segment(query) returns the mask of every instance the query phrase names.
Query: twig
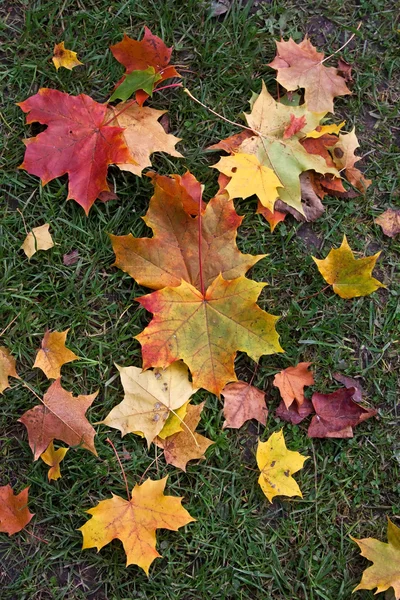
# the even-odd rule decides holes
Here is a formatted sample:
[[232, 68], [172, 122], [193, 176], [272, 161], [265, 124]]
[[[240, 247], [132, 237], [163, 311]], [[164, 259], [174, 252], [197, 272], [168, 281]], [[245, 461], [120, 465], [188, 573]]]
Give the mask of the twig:
[[314, 294], [311, 295], [304, 298], [300, 298], [299, 301], [303, 301], [309, 299], [318, 295], [322, 293], [330, 287], [330, 284], [326, 286], [325, 287]]
[[106, 438], [106, 442], [110, 444], [115, 454], [119, 464], [125, 483], [128, 501], [130, 502], [131, 500], [131, 496], [129, 490], [128, 484], [125, 472], [118, 454], [114, 445], [112, 441], [108, 438]]
[[[322, 64], [331, 58], [336, 54], [346, 47], [352, 40], [355, 37], [356, 33], [353, 33], [349, 39], [338, 49], [329, 56], [322, 60], [319, 64]], [[358, 31], [360, 28], [362, 24], [362, 21], [360, 21], [358, 25], [356, 30]]]
[[14, 323], [16, 319], [20, 316], [21, 312], [19, 312], [12, 320], [0, 333], [0, 337], [2, 337], [9, 327]]

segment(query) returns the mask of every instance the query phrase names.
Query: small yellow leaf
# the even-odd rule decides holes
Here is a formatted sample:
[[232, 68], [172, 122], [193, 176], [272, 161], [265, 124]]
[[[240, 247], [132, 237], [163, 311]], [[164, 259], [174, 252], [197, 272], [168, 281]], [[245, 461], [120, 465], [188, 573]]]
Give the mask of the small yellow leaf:
[[387, 531], [388, 543], [382, 542], [374, 538], [357, 539], [350, 536], [353, 541], [357, 543], [361, 550], [361, 555], [374, 563], [365, 570], [360, 583], [353, 591], [362, 589], [371, 590], [377, 588], [375, 594], [382, 592], [392, 587], [394, 591], [394, 596], [395, 600], [400, 600], [400, 528], [398, 527], [388, 519], [388, 527]]
[[75, 67], [79, 65], [83, 65], [83, 63], [79, 61], [77, 57], [77, 53], [66, 49], [63, 42], [55, 45], [54, 50], [54, 55], [52, 60], [57, 70], [61, 67], [71, 70]]
[[369, 295], [380, 287], [387, 287], [372, 276], [372, 271], [379, 256], [380, 252], [372, 256], [359, 259], [355, 258], [345, 236], [344, 235], [341, 247], [337, 249], [331, 249], [327, 257], [322, 260], [312, 257], [325, 281], [329, 284], [333, 286], [333, 291], [343, 298], [348, 299], [361, 296]]
[[41, 343], [41, 347], [38, 351], [33, 368], [40, 368], [45, 374], [48, 379], [58, 379], [61, 375], [61, 367], [65, 364], [78, 359], [79, 357], [65, 346], [66, 339], [69, 329], [62, 332], [53, 331], [55, 332], [46, 331], [45, 335]]
[[8, 379], [11, 376], [20, 379], [16, 371], [16, 362], [14, 357], [12, 356], [7, 348], [3, 346], [0, 346], [0, 394], [2, 394], [4, 390], [10, 387]]
[[308, 458], [295, 451], [287, 450], [282, 429], [278, 432], [273, 433], [265, 443], [259, 442], [256, 455], [257, 463], [261, 473], [258, 482], [262, 490], [270, 502], [276, 495], [293, 496], [302, 496], [299, 486], [291, 475], [301, 469]]
[[253, 195], [257, 196], [263, 206], [267, 207], [270, 211], [274, 211], [274, 204], [278, 197], [277, 187], [283, 187], [281, 182], [272, 169], [262, 164], [256, 155], [239, 152], [231, 156], [221, 158], [219, 162], [212, 166], [227, 176], [232, 178], [225, 188], [231, 199], [238, 198], [246, 198]]
[[179, 432], [183, 431], [182, 423], [187, 413], [188, 407], [190, 401], [189, 399], [186, 403], [175, 411], [170, 413], [164, 426], [160, 433], [157, 436], [163, 440]]
[[24, 251], [26, 255], [29, 259], [39, 250], [47, 250], [55, 246], [54, 245], [51, 234], [50, 235], [49, 230], [50, 224], [46, 224], [32, 229], [32, 231], [28, 233], [21, 247]]
[[318, 138], [326, 134], [334, 134], [338, 135], [340, 131], [343, 127], [347, 121], [343, 121], [337, 125], [335, 124], [319, 126], [313, 131], [307, 133], [306, 138]]
[[63, 460], [69, 448], [60, 448], [56, 450], [54, 448], [53, 440], [44, 452], [39, 456], [50, 468], [48, 472], [48, 480], [56, 480], [61, 477], [60, 466], [61, 461]]

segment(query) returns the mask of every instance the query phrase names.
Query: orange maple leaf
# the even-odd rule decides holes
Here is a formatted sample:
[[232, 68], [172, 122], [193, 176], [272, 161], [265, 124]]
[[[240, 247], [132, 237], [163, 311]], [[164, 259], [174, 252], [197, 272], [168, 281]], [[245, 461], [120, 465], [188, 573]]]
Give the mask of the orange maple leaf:
[[79, 357], [65, 346], [66, 339], [69, 329], [68, 329], [63, 332], [52, 332], [48, 331], [47, 330], [41, 343], [41, 348], [38, 350], [33, 368], [40, 368], [45, 374], [48, 379], [58, 379], [61, 375], [61, 368], [63, 365], [78, 359]]
[[22, 530], [30, 521], [35, 514], [30, 513], [28, 507], [28, 497], [29, 487], [27, 487], [17, 495], [15, 495], [10, 485], [0, 487], [0, 532], [8, 533], [10, 536]]

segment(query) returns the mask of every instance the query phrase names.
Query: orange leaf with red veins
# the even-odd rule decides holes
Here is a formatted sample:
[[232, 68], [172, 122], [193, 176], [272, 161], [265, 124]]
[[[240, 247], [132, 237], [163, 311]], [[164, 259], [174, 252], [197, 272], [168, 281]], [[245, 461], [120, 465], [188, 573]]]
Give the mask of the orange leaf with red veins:
[[297, 365], [298, 366], [286, 368], [276, 375], [273, 381], [273, 385], [279, 389], [282, 399], [288, 409], [295, 399], [301, 407], [305, 399], [304, 394], [304, 387], [314, 384], [313, 372], [307, 371], [311, 364], [310, 362], [302, 362]]
[[276, 42], [277, 48], [277, 57], [268, 65], [277, 71], [277, 81], [288, 91], [294, 91], [300, 88], [305, 88], [305, 102], [309, 110], [315, 112], [334, 112], [333, 98], [351, 93], [347, 86], [344, 78], [339, 75], [338, 69], [331, 67], [327, 67], [323, 64], [324, 54], [318, 52], [307, 37], [298, 44], [291, 38], [287, 41]]
[[66, 339], [69, 329], [68, 329], [63, 332], [54, 332], [46, 331], [39, 350], [38, 351], [33, 368], [40, 368], [45, 374], [48, 379], [58, 379], [61, 375], [61, 368], [63, 365], [78, 359], [79, 357], [65, 346]]
[[0, 394], [4, 393], [4, 390], [10, 387], [8, 379], [10, 377], [14, 377], [20, 379], [16, 371], [16, 362], [6, 347], [0, 345]]
[[[186, 211], [181, 199], [186, 197], [185, 182], [193, 186], [194, 192], [198, 189], [186, 173], [186, 180], [176, 175], [172, 178], [163, 176], [154, 177], [155, 192], [144, 220], [153, 231], [154, 236], [150, 238], [134, 238], [131, 234], [124, 236], [110, 236], [116, 257], [115, 266], [128, 273], [141, 285], [154, 289], [160, 289], [167, 286], [179, 286], [183, 279], [200, 290], [199, 257], [199, 216], [194, 218]], [[206, 287], [221, 273], [225, 279], [233, 279], [245, 273], [265, 255], [254, 256], [242, 254], [236, 246], [237, 229], [244, 218], [237, 216], [233, 203], [225, 193], [212, 199], [206, 206], [201, 218], [201, 246], [204, 282]]]
[[297, 117], [292, 113], [290, 116], [290, 122], [284, 130], [283, 135], [283, 139], [287, 139], [291, 137], [300, 131], [306, 124], [306, 116]]
[[172, 156], [183, 159], [183, 155], [175, 149], [175, 145], [181, 140], [171, 134], [167, 134], [158, 120], [167, 111], [158, 110], [148, 107], [141, 107], [128, 101], [108, 108], [106, 120], [110, 120], [110, 124], [123, 129], [122, 136], [133, 160], [125, 164], [126, 161], [118, 161], [117, 165], [121, 170], [128, 171], [140, 177], [144, 168], [151, 166], [150, 156], [155, 152], [164, 152]]
[[344, 170], [344, 173], [348, 181], [363, 194], [365, 194], [366, 190], [373, 181], [366, 179], [361, 171], [353, 165], [362, 158], [355, 155], [355, 151], [359, 146], [358, 140], [355, 133], [354, 127], [350, 133], [339, 134], [339, 139], [332, 149], [331, 154], [336, 167], [341, 171]]
[[30, 521], [34, 515], [28, 511], [28, 497], [29, 487], [27, 487], [17, 495], [15, 495], [10, 485], [0, 487], [0, 532], [6, 533], [10, 536], [22, 530]]
[[107, 125], [107, 104], [99, 104], [85, 94], [74, 96], [53, 89], [41, 88], [37, 94], [18, 104], [27, 115], [27, 124], [37, 122], [48, 126], [46, 130], [31, 138], [24, 140], [26, 147], [24, 161], [19, 167], [40, 178], [43, 185], [54, 179], [66, 174], [69, 174], [68, 199], [73, 199], [82, 206], [87, 214], [95, 201], [103, 191], [110, 191], [106, 178], [108, 165], [120, 163], [134, 163], [123, 137], [123, 128]]
[[308, 437], [313, 438], [353, 438], [353, 428], [365, 420], [377, 414], [377, 410], [365, 408], [352, 399], [357, 389], [353, 388], [341, 388], [335, 392], [328, 394], [314, 393], [312, 397], [312, 403], [316, 413], [313, 417], [308, 430]]
[[143, 368], [147, 370], [150, 366], [165, 368], [176, 360], [182, 359], [191, 371], [194, 387], [202, 387], [217, 395], [221, 392], [226, 383], [237, 380], [234, 368], [234, 359], [238, 350], [246, 352], [254, 361], [258, 361], [261, 355], [282, 352], [275, 327], [278, 318], [265, 312], [256, 305], [256, 301], [264, 285], [241, 277], [227, 282], [220, 274], [210, 285], [204, 295], [184, 280], [179, 287], [167, 287], [137, 299], [145, 308], [154, 314], [153, 320], [140, 335], [135, 337], [142, 344]]
[[[125, 75], [137, 70], [145, 70], [150, 66], [154, 68], [156, 73], [160, 74], [161, 78], [156, 84], [155, 87], [167, 79], [182, 76], [176, 71], [175, 67], [169, 64], [172, 52], [172, 47], [168, 48], [160, 38], [152, 34], [149, 28], [145, 27], [144, 38], [140, 41], [134, 40], [125, 34], [123, 40], [109, 47], [116, 60], [122, 64], [126, 69]], [[140, 90], [136, 92], [136, 100], [140, 107], [149, 96], [146, 92]]]
[[187, 413], [183, 421], [182, 427], [181, 431], [170, 436], [165, 439], [157, 438], [156, 442], [159, 447], [164, 449], [164, 454], [167, 464], [171, 464], [181, 469], [186, 472], [187, 463], [192, 460], [205, 458], [204, 454], [208, 447], [215, 442], [195, 432], [200, 420], [200, 416], [205, 404], [205, 402], [195, 406], [189, 404], [187, 408]]
[[60, 379], [57, 379], [50, 387], [44, 396], [41, 404], [25, 412], [19, 420], [27, 428], [30, 445], [36, 461], [54, 439], [60, 440], [71, 446], [79, 446], [88, 450], [97, 456], [94, 441], [95, 431], [84, 415], [97, 396], [98, 392], [90, 395], [73, 397], [72, 393], [62, 388]]
[[253, 386], [243, 381], [239, 381], [228, 384], [221, 392], [224, 398], [224, 406], [223, 413], [226, 420], [223, 425], [223, 429], [228, 428], [240, 428], [247, 420], [255, 419], [265, 426], [268, 410], [265, 401], [265, 393]]
[[383, 213], [377, 217], [374, 221], [377, 225], [381, 226], [383, 233], [387, 236], [392, 238], [400, 233], [400, 210], [394, 210], [390, 208]]
[[275, 210], [272, 213], [268, 208], [263, 206], [259, 200], [258, 202], [256, 214], [260, 214], [266, 219], [270, 226], [271, 232], [273, 232], [275, 228], [278, 223], [284, 221], [288, 213], [283, 213], [279, 211]]

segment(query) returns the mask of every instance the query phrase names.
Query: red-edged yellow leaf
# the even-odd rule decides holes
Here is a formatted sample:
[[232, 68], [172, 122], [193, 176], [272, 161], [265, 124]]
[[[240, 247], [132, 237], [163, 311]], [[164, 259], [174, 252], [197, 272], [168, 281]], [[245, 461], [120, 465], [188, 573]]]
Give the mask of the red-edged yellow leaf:
[[278, 318], [263, 311], [255, 303], [264, 285], [241, 277], [227, 282], [220, 274], [211, 284], [204, 295], [184, 280], [179, 287], [168, 287], [137, 299], [145, 308], [155, 315], [149, 326], [137, 338], [142, 345], [143, 369], [153, 366], [164, 368], [180, 358], [187, 364], [192, 374], [194, 387], [203, 387], [213, 393], [219, 394], [228, 382], [237, 380], [234, 369], [235, 353], [240, 350], [245, 352], [257, 362], [261, 355], [281, 352], [275, 325]]
[[167, 477], [157, 481], [148, 479], [141, 485], [136, 484], [128, 501], [113, 494], [112, 498], [101, 501], [97, 506], [87, 511], [92, 517], [79, 529], [83, 536], [83, 549], [96, 547], [98, 551], [114, 539], [121, 539], [127, 558], [127, 565], [136, 564], [148, 574], [150, 566], [156, 557], [162, 556], [156, 551], [156, 530], [161, 528], [176, 531], [180, 528], [195, 520], [181, 505], [182, 498], [163, 495]]
[[[154, 177], [155, 192], [144, 220], [153, 231], [154, 238], [134, 238], [131, 234], [124, 236], [110, 236], [116, 257], [115, 266], [128, 273], [141, 285], [154, 289], [160, 289], [167, 286], [178, 286], [183, 279], [198, 289], [200, 288], [199, 271], [199, 216], [193, 218], [188, 212], [182, 200], [187, 200], [187, 193], [180, 176], [174, 174], [173, 178], [161, 176]], [[238, 216], [230, 199], [224, 194], [215, 197], [207, 204], [201, 218], [201, 247], [204, 283], [207, 288], [220, 272], [225, 279], [233, 279], [245, 273], [265, 255], [256, 256], [241, 254], [236, 245], [237, 230], [243, 218]]]
[[43, 185], [65, 174], [69, 175], [68, 199], [73, 199], [82, 206], [87, 214], [95, 201], [103, 191], [110, 191], [106, 178], [108, 165], [119, 163], [135, 163], [124, 141], [122, 128], [108, 125], [106, 117], [107, 105], [98, 103], [84, 93], [74, 97], [58, 90], [41, 88], [37, 94], [18, 104], [27, 115], [27, 124], [38, 122], [49, 127], [35, 137], [24, 140], [26, 147], [24, 161], [19, 167], [40, 178]]
[[8, 533], [9, 536], [22, 530], [30, 521], [34, 515], [28, 511], [28, 497], [29, 487], [27, 487], [18, 494], [16, 496], [9, 484], [4, 486], [0, 487], [0, 532]]

